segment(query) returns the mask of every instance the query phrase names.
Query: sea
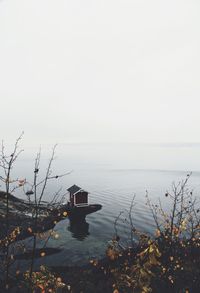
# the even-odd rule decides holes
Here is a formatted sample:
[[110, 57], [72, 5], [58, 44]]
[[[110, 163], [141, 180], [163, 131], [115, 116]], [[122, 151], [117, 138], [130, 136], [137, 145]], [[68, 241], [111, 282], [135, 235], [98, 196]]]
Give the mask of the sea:
[[[89, 202], [102, 204], [101, 210], [87, 216], [85, 221], [74, 226], [67, 218], [57, 223], [54, 229], [54, 237], [48, 239], [47, 247], [60, 249], [57, 253], [42, 258], [36, 261], [39, 266], [40, 263], [50, 266], [82, 265], [88, 263], [91, 259], [104, 257], [108, 245], [117, 231], [121, 242], [125, 246], [130, 245], [131, 237], [128, 215], [131, 203], [134, 196], [134, 205], [132, 209], [132, 217], [134, 226], [141, 232], [153, 236], [155, 231], [155, 226], [150, 209], [146, 201], [146, 193], [153, 203], [158, 203], [159, 198], [165, 210], [170, 209], [170, 199], [165, 196], [166, 192], [170, 192], [173, 184], [177, 184], [186, 178], [190, 174], [188, 186], [195, 196], [199, 197], [200, 187], [200, 144], [143, 144], [121, 143], [70, 143], [57, 145], [51, 168], [53, 176], [67, 174], [57, 179], [49, 180], [43, 199], [50, 202], [55, 195], [60, 190], [58, 200], [62, 198], [65, 203], [68, 199], [67, 188], [75, 184], [89, 192]], [[29, 147], [23, 151], [20, 155], [14, 166], [12, 173], [13, 178], [24, 179], [33, 183], [35, 157], [38, 149]], [[41, 147], [41, 154], [39, 170], [39, 179], [43, 180], [52, 152], [52, 146]], [[22, 198], [26, 198], [22, 189], [18, 189], [15, 194]], [[43, 247], [46, 239], [44, 234], [44, 239], [38, 239], [38, 247]], [[25, 245], [31, 245], [31, 239], [26, 239]], [[23, 261], [19, 260], [18, 266], [23, 265]]]

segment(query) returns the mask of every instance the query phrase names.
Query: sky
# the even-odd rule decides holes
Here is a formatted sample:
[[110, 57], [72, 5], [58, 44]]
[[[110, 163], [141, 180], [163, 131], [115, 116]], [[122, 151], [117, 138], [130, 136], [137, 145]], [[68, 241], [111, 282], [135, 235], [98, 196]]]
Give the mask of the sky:
[[200, 0], [170, 0], [166, 1], [154, 0], [29, 0], [0, 0], [0, 109], [1, 139], [8, 141], [14, 140], [23, 130], [26, 144], [46, 144], [74, 142], [126, 142], [159, 143], [200, 143], [200, 137], [200, 17]]

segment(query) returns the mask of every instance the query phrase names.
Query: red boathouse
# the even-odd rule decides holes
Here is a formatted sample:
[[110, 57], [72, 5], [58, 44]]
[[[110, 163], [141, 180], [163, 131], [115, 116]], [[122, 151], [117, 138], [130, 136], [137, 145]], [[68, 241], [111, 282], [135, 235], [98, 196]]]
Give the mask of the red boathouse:
[[72, 206], [81, 207], [88, 206], [88, 192], [87, 192], [80, 187], [76, 185], [74, 185], [67, 189], [69, 193], [69, 197], [70, 205]]

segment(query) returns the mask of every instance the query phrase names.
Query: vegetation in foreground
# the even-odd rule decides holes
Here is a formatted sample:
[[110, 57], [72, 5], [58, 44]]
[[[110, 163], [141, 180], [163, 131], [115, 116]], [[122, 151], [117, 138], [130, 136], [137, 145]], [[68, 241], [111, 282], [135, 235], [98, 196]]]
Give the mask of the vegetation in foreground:
[[[196, 293], [200, 292], [200, 212], [198, 200], [188, 188], [189, 174], [184, 181], [172, 185], [172, 190], [164, 195], [170, 202], [170, 210], [166, 211], [162, 206], [161, 200], [157, 203], [152, 203], [147, 193], [146, 196], [147, 205], [151, 211], [156, 227], [155, 236], [151, 237], [136, 229], [134, 223], [134, 198], [128, 211], [119, 214], [114, 224], [115, 234], [109, 245], [104, 260], [91, 260], [87, 266], [81, 268], [75, 267], [54, 267], [48, 268], [42, 265], [39, 270], [34, 266], [37, 255], [37, 239], [40, 235], [37, 232], [38, 221], [40, 217], [40, 206], [49, 179], [59, 178], [51, 174], [51, 164], [53, 160], [54, 150], [48, 166], [45, 178], [38, 180], [40, 156], [40, 152], [36, 157], [32, 188], [34, 204], [32, 215], [35, 227], [28, 227], [36, 232], [32, 234], [33, 244], [29, 269], [23, 272], [18, 271], [12, 272], [15, 261], [15, 239], [20, 233], [20, 227], [10, 228], [9, 219], [10, 211], [10, 194], [18, 188], [25, 188], [26, 180], [12, 179], [12, 167], [21, 151], [17, 151], [20, 138], [16, 142], [12, 155], [6, 156], [2, 145], [0, 162], [3, 172], [0, 178], [5, 185], [6, 199], [4, 214], [4, 220], [6, 224], [6, 236], [0, 239], [1, 265], [1, 282], [0, 287], [3, 292], [51, 292], [92, 293], [96, 292], [121, 293], [150, 293]], [[120, 220], [124, 220], [130, 228], [130, 242], [128, 246], [123, 243], [117, 229]], [[50, 230], [45, 243], [54, 233]], [[45, 257], [45, 252], [40, 251], [40, 257]], [[23, 253], [27, 250], [23, 248]]]

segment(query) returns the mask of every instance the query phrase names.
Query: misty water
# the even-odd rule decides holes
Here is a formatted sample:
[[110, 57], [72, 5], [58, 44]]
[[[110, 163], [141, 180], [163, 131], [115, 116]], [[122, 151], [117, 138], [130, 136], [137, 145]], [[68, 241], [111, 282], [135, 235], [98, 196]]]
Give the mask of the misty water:
[[[154, 223], [150, 211], [146, 204], [145, 195], [147, 190], [150, 197], [154, 203], [160, 198], [164, 207], [168, 208], [169, 199], [165, 197], [165, 192], [171, 188], [172, 182], [178, 182], [186, 178], [187, 174], [192, 171], [192, 175], [189, 181], [189, 187], [193, 190], [194, 194], [198, 196], [200, 189], [200, 145], [160, 145], [114, 144], [62, 144], [57, 147], [55, 159], [52, 166], [53, 175], [62, 174], [70, 171], [70, 174], [58, 180], [49, 182], [44, 199], [49, 201], [61, 186], [63, 194], [67, 188], [74, 184], [78, 185], [89, 192], [89, 199], [90, 203], [98, 203], [103, 206], [101, 210], [86, 217], [86, 222], [78, 227], [70, 227], [70, 223], [68, 219], [59, 222], [54, 229], [59, 236], [58, 239], [49, 238], [48, 247], [59, 248], [60, 252], [50, 256], [42, 258], [42, 262], [48, 265], [69, 265], [73, 264], [80, 265], [88, 262], [91, 258], [104, 256], [106, 248], [114, 233], [114, 221], [121, 211], [128, 209], [135, 193], [136, 196], [133, 214], [134, 223], [139, 230], [152, 234], [154, 233]], [[32, 148], [27, 148], [21, 155], [17, 163], [13, 172], [19, 178], [27, 178], [30, 182], [33, 175], [35, 154], [37, 150]], [[129, 228], [126, 222], [119, 221], [117, 228], [118, 232], [124, 243], [128, 243], [130, 240]], [[42, 147], [41, 163], [40, 170], [41, 178], [45, 171], [51, 152], [51, 147]], [[39, 240], [38, 245], [42, 247], [43, 241]], [[16, 195], [23, 197], [19, 190]], [[26, 239], [26, 244], [29, 243], [30, 239]], [[20, 261], [19, 266], [23, 264]], [[38, 265], [41, 260], [38, 260]]]

